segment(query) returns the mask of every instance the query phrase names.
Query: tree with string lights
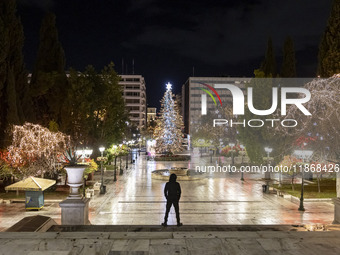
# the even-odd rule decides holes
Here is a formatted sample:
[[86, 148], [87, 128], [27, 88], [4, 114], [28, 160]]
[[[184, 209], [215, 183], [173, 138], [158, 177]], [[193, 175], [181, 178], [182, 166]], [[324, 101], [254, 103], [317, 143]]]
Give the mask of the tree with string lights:
[[302, 113], [297, 107], [293, 106], [288, 109], [285, 119], [295, 119], [299, 124], [294, 128], [283, 128], [279, 126], [276, 130], [279, 130], [283, 136], [292, 136], [297, 138], [303, 136], [313, 137], [317, 138], [312, 149], [313, 149], [315, 154], [317, 154], [321, 157], [334, 160], [340, 160], [340, 132], [339, 128], [340, 124], [340, 74], [339, 74], [327, 79], [315, 79], [303, 86], [310, 91], [312, 95], [311, 99], [306, 103], [304, 105], [312, 115], [307, 116]]
[[182, 145], [183, 137], [182, 130], [183, 124], [182, 117], [179, 113], [177, 104], [173, 98], [174, 96], [172, 92], [172, 86], [169, 82], [165, 85], [167, 89], [161, 101], [161, 116], [157, 121], [157, 125], [154, 132], [154, 136], [157, 143], [156, 150], [158, 153], [175, 154], [173, 153], [183, 150]]
[[[306, 103], [304, 105], [312, 115], [307, 116], [302, 113], [298, 108], [293, 106], [288, 109], [285, 119], [295, 119], [299, 124], [294, 128], [283, 128], [279, 126], [277, 130], [282, 137], [309, 137], [309, 141], [313, 137], [313, 144], [305, 140], [301, 140], [305, 143], [308, 143], [308, 145], [314, 152], [313, 160], [314, 160], [322, 164], [327, 164], [334, 163], [339, 164], [340, 160], [340, 132], [339, 128], [340, 124], [340, 74], [338, 74], [326, 79], [315, 79], [303, 86], [310, 91], [312, 95], [311, 99]], [[337, 197], [340, 197], [340, 174], [337, 172]]]
[[58, 170], [59, 157], [63, 155], [67, 146], [70, 142], [69, 137], [60, 132], [53, 132], [39, 125], [30, 123], [25, 123], [23, 126], [15, 125], [13, 128], [13, 135], [12, 144], [7, 148], [8, 152], [2, 155], [2, 159], [12, 168], [15, 169], [14, 174], [16, 177], [23, 178], [30, 176], [41, 175], [45, 173], [52, 173]]

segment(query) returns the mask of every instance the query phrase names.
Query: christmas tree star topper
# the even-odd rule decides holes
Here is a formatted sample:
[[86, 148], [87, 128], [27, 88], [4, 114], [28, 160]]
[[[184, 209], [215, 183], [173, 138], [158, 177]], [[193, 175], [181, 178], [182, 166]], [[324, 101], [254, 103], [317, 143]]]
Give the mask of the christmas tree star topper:
[[172, 85], [169, 81], [166, 85], [167, 90], [171, 90], [172, 89]]

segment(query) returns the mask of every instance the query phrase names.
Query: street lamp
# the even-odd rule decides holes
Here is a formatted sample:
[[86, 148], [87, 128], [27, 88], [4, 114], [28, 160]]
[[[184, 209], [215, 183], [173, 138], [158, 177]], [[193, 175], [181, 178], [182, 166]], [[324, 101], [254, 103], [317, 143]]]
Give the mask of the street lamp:
[[[241, 154], [242, 152], [241, 165], [242, 166], [243, 166], [243, 162], [244, 152], [245, 154], [244, 149], [245, 149], [244, 145], [240, 145], [241, 150], [242, 148]], [[245, 172], [241, 171], [241, 179], [239, 180], [244, 181], [244, 173]]]
[[139, 149], [138, 154], [140, 157], [141, 147], [142, 140], [140, 137], [138, 140], [139, 144]]
[[[312, 156], [313, 152], [312, 150], [295, 150], [293, 154], [294, 155], [298, 158], [302, 159], [303, 161], [304, 163], [306, 159], [308, 162], [311, 156]], [[301, 191], [300, 204], [298, 210], [301, 211], [305, 211], [304, 204], [303, 205], [304, 197], [304, 166], [302, 166], [302, 176], [301, 187]]]
[[131, 159], [130, 164], [133, 164], [133, 155], [132, 144], [133, 142], [131, 141], [133, 140], [129, 141], [129, 143], [130, 147], [129, 145], [130, 153], [128, 154], [131, 154]]
[[126, 160], [126, 171], [128, 168], [128, 164], [129, 152], [129, 148], [127, 144], [126, 149], [127, 147]]
[[270, 170], [270, 153], [272, 152], [272, 148], [268, 147], [264, 147], [265, 151], [267, 154], [268, 168], [266, 172], [265, 172], [266, 188], [266, 193], [269, 193], [269, 180], [271, 179]]
[[122, 153], [121, 155], [122, 144], [119, 144], [120, 151], [119, 149], [120, 153], [120, 158], [119, 156], [120, 162], [120, 175], [124, 174], [123, 173], [122, 166]]
[[99, 150], [101, 153], [101, 183], [100, 190], [100, 194], [105, 194], [106, 190], [106, 186], [104, 186], [103, 181], [103, 153], [105, 149], [105, 147], [100, 147]]
[[229, 143], [230, 148], [231, 146], [232, 160], [232, 167], [234, 164], [234, 149], [235, 143]]
[[[115, 161], [114, 166], [114, 181], [113, 179], [114, 182], [117, 181], [116, 174], [116, 165], [117, 161], [116, 163], [117, 159], [117, 155], [115, 155], [115, 159], [114, 163]], [[117, 146], [115, 145], [113, 145], [113, 149], [117, 149]]]
[[271, 179], [270, 174], [269, 168], [270, 164], [270, 153], [272, 152], [272, 148], [268, 147], [266, 147], [264, 148], [266, 153], [267, 153], [268, 169], [268, 170], [265, 174], [265, 179]]

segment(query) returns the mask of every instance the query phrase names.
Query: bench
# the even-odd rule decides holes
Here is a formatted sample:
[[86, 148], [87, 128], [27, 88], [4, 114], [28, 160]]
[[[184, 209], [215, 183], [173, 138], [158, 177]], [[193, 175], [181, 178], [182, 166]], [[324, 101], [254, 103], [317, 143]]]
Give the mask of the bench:
[[283, 197], [284, 193], [282, 190], [277, 190], [277, 195]]
[[93, 187], [93, 188], [95, 191], [99, 191], [100, 189], [101, 183], [97, 182], [96, 182]]
[[92, 198], [90, 197], [94, 196], [94, 189], [87, 188], [86, 191], [86, 198]]

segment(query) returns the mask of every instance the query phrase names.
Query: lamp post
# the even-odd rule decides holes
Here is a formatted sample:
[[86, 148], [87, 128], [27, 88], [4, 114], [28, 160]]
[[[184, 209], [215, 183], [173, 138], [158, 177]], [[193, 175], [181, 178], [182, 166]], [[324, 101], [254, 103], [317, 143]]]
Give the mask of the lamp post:
[[101, 153], [101, 179], [100, 194], [105, 194], [106, 192], [106, 186], [104, 186], [103, 181], [103, 153], [105, 149], [105, 147], [100, 147], [99, 150]]
[[234, 149], [235, 143], [229, 143], [230, 148], [231, 146], [232, 160], [232, 167], [234, 164]]
[[[114, 168], [114, 181], [113, 179], [114, 182], [117, 181], [116, 175], [116, 171], [117, 163], [116, 165], [117, 161], [117, 155], [115, 155]], [[114, 147], [112, 148], [117, 149], [117, 146], [115, 145], [112, 146]]]
[[270, 162], [270, 153], [272, 152], [272, 148], [268, 147], [263, 148], [265, 149], [265, 151], [267, 154], [268, 170], [265, 174], [265, 179], [269, 180], [271, 179], [269, 170]]
[[[308, 162], [313, 153], [313, 151], [309, 150], [295, 150], [293, 154], [294, 155], [298, 158], [302, 159], [304, 163], [305, 160], [307, 160]], [[304, 204], [304, 167], [302, 164], [302, 176], [301, 187], [301, 191], [300, 204], [298, 210], [301, 211], [305, 211]]]
[[[244, 152], [244, 147], [245, 149], [244, 145], [240, 145], [240, 148], [243, 150], [241, 151], [242, 155], [241, 162], [241, 166], [243, 166], [243, 162]], [[239, 180], [244, 181], [244, 173], [245, 172], [241, 171], [241, 179]]]
[[269, 193], [269, 180], [271, 179], [270, 170], [270, 153], [272, 152], [272, 148], [268, 147], [266, 147], [264, 148], [266, 153], [267, 153], [268, 171], [266, 172], [265, 172], [266, 188], [266, 193]]
[[129, 148], [127, 148], [126, 161], [126, 171], [128, 168], [128, 164], [129, 152]]
[[129, 144], [132, 146], [129, 147], [130, 151], [129, 154], [131, 154], [131, 159], [130, 164], [133, 164], [133, 156], [132, 143], [134, 142], [130, 141], [129, 140]]
[[122, 149], [121, 151], [122, 147], [122, 144], [119, 144], [120, 156], [119, 158], [120, 162], [120, 173], [118, 174], [122, 175], [123, 174], [122, 163], [122, 153], [121, 155]]
[[141, 147], [142, 140], [140, 137], [138, 140], [139, 144], [139, 149], [138, 154], [140, 157]]

